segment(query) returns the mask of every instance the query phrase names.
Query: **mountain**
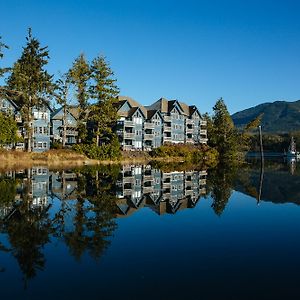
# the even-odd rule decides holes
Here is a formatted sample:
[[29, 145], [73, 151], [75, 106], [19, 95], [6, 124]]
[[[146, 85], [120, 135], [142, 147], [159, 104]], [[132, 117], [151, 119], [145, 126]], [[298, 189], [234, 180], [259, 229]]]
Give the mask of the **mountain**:
[[261, 124], [264, 132], [281, 133], [285, 133], [293, 131], [300, 131], [300, 100], [294, 102], [278, 101], [271, 103], [264, 103], [256, 106], [236, 113], [232, 115], [233, 123], [239, 128], [241, 128], [259, 115], [263, 114], [262, 120]]

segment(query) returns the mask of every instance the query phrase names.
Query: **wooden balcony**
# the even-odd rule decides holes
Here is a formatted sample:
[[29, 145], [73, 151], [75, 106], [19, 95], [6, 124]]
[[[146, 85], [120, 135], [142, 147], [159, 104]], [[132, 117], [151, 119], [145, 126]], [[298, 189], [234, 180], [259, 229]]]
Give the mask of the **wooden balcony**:
[[163, 130], [169, 132], [171, 132], [171, 126], [166, 126], [168, 125], [164, 124]]
[[171, 116], [164, 115], [166, 116], [163, 117], [165, 122], [171, 122]]
[[154, 138], [154, 134], [144, 134], [144, 140], [152, 140]]
[[124, 123], [124, 127], [134, 127], [135, 125], [133, 121], [131, 121], [125, 120]]
[[135, 137], [135, 133], [128, 132], [124, 132], [124, 138], [127, 139], [133, 139]]
[[194, 143], [194, 139], [190, 138], [186, 138], [186, 143]]
[[66, 130], [66, 135], [69, 136], [78, 136], [78, 131], [76, 131]]
[[147, 129], [154, 129], [155, 128], [155, 124], [154, 123], [146, 122], [144, 124], [144, 128]]

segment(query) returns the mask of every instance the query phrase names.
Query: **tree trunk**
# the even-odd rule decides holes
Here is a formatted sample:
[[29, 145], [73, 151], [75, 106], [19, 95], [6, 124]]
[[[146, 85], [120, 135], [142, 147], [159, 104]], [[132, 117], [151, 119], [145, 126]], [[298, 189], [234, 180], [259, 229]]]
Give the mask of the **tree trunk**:
[[28, 146], [27, 151], [30, 152], [32, 151], [32, 125], [31, 120], [32, 122], [31, 105], [31, 96], [29, 96], [29, 101], [28, 114], [27, 123], [28, 121], [27, 132], [28, 130], [27, 134], [28, 142], [27, 148]]
[[64, 106], [63, 121], [63, 137], [62, 144], [63, 148], [65, 148], [66, 140], [66, 106]]

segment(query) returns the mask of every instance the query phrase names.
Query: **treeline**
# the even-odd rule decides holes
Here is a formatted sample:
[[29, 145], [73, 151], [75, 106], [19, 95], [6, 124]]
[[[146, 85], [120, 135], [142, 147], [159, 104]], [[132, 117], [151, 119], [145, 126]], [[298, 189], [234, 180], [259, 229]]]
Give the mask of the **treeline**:
[[[25, 134], [24, 138], [26, 142], [27, 150], [31, 152], [31, 147], [33, 136], [33, 108], [43, 107], [50, 104], [53, 99], [63, 110], [63, 123], [62, 146], [65, 147], [66, 141], [66, 121], [68, 108], [72, 105], [76, 105], [79, 109], [78, 128], [79, 133], [78, 140], [80, 145], [76, 149], [82, 151], [91, 153], [99, 158], [103, 158], [109, 152], [116, 156], [120, 154], [120, 148], [117, 137], [112, 129], [117, 120], [117, 112], [114, 105], [119, 92], [114, 74], [104, 56], [98, 56], [89, 63], [84, 54], [80, 54], [74, 61], [71, 67], [66, 73], [62, 74], [58, 80], [54, 80], [54, 75], [48, 73], [46, 69], [50, 59], [48, 47], [40, 44], [39, 40], [34, 37], [30, 28], [26, 39], [26, 43], [19, 59], [10, 67], [0, 68], [0, 77], [6, 76], [4, 85], [0, 86], [0, 96], [3, 98], [8, 98], [14, 101], [19, 107], [22, 119]], [[0, 37], [0, 59], [3, 59], [3, 50], [9, 48], [6, 44], [2, 42]], [[6, 134], [0, 142], [3, 144], [12, 142], [10, 136]], [[107, 151], [107, 144], [114, 148], [114, 151]], [[15, 130], [15, 123], [12, 128]]]
[[[296, 142], [300, 140], [300, 131], [292, 131], [294, 132], [278, 134], [272, 133], [264, 133], [263, 131], [263, 145], [264, 151], [269, 152], [279, 152], [281, 153], [288, 150], [291, 140], [292, 136], [294, 138]], [[259, 138], [257, 134], [253, 134], [250, 136], [249, 143], [249, 151], [255, 151], [253, 152], [259, 151]]]

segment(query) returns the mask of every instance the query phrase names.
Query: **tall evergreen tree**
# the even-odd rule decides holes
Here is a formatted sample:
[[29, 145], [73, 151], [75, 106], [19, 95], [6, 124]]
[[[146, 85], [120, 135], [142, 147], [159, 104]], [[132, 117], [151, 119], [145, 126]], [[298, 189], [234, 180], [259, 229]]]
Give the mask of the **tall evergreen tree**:
[[87, 112], [88, 108], [89, 92], [89, 86], [91, 73], [89, 64], [84, 55], [85, 54], [80, 54], [78, 58], [76, 58], [71, 68], [68, 73], [70, 81], [75, 88], [76, 92], [76, 96], [79, 106], [79, 122], [78, 126], [79, 132], [79, 138], [81, 141], [85, 139], [87, 134], [86, 128]]
[[209, 144], [217, 149], [220, 155], [220, 160], [231, 160], [236, 158], [237, 154], [238, 147], [239, 141], [239, 135], [236, 129], [229, 113], [226, 105], [223, 99], [221, 98], [217, 100], [217, 101], [213, 109], [212, 123], [211, 124], [209, 140]]
[[119, 92], [119, 90], [115, 83], [117, 81], [113, 77], [114, 74], [103, 56], [98, 56], [92, 61], [91, 68], [91, 76], [93, 83], [91, 86], [91, 92], [92, 98], [96, 99], [96, 103], [91, 107], [91, 111], [89, 115], [90, 120], [93, 122], [95, 129], [95, 142], [97, 146], [113, 138], [113, 127], [117, 121], [117, 111], [114, 104], [117, 100], [117, 96]]
[[39, 41], [33, 37], [31, 29], [29, 27], [26, 45], [24, 48], [21, 56], [13, 66], [10, 76], [7, 81], [8, 88], [18, 92], [20, 96], [15, 100], [21, 108], [21, 110], [25, 124], [27, 144], [27, 148], [30, 153], [31, 150], [33, 125], [32, 124], [33, 119], [32, 112], [33, 107], [37, 107], [45, 105], [48, 97], [53, 94], [54, 86], [52, 79], [53, 77], [46, 71], [45, 67], [48, 63], [49, 57], [48, 47], [41, 47]]
[[[0, 35], [0, 59], [2, 59], [4, 55], [3, 50], [1, 49], [6, 49], [4, 48], [8, 49], [8, 46], [4, 43], [2, 42], [2, 38]], [[0, 67], [0, 78], [2, 77], [4, 73], [9, 69], [7, 68]]]
[[67, 121], [67, 113], [69, 106], [69, 98], [70, 80], [68, 76], [68, 74], [64, 74], [56, 83], [57, 87], [56, 100], [59, 105], [61, 105], [63, 111], [62, 124], [63, 129], [62, 144], [63, 148], [65, 147], [66, 141]]

